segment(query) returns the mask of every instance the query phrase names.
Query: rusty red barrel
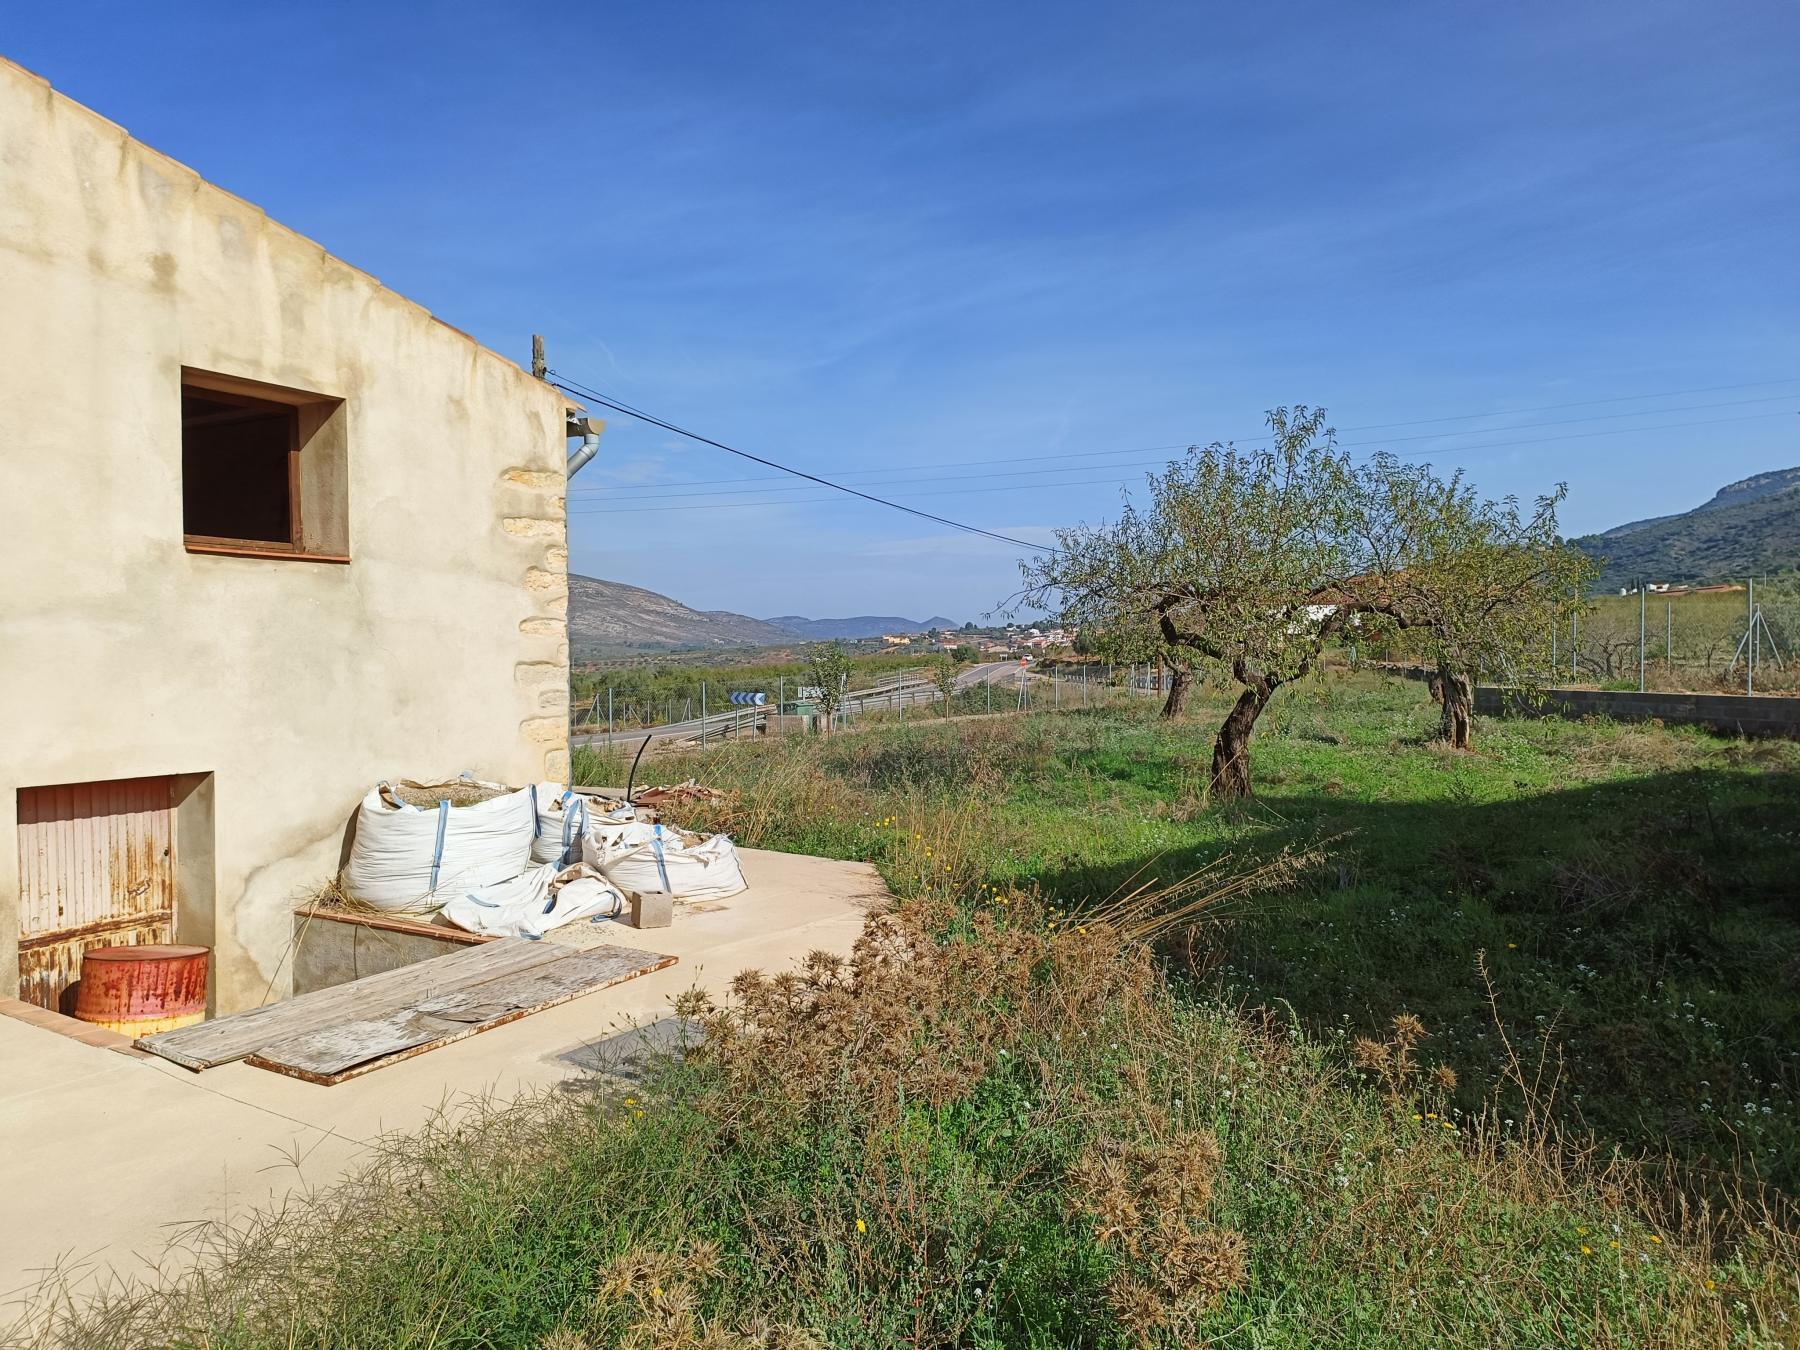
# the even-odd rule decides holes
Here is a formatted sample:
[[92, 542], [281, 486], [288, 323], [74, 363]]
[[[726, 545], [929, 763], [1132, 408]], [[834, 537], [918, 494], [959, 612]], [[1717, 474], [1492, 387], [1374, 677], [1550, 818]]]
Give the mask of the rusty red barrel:
[[136, 1037], [194, 1024], [205, 1019], [209, 948], [197, 946], [151, 944], [97, 947], [84, 952], [74, 1017]]

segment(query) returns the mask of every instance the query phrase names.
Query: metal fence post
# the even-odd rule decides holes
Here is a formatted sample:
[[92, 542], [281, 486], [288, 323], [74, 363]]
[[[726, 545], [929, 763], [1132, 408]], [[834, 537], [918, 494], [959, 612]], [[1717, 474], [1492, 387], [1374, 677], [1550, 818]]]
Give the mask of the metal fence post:
[[707, 715], [707, 681], [703, 680], [701, 692], [701, 737], [700, 742], [703, 749], [706, 745], [707, 727], [706, 721]]
[[1672, 601], [1666, 601], [1665, 647], [1665, 671], [1672, 676]]
[[614, 696], [612, 688], [609, 684], [607, 691], [608, 749], [612, 749], [614, 732]]
[[1749, 626], [1747, 630], [1745, 645], [1746, 665], [1746, 695], [1754, 695], [1755, 628], [1754, 576], [1747, 581], [1747, 605]]
[[1646, 686], [1645, 677], [1647, 599], [1647, 582], [1640, 580], [1640, 625], [1638, 659], [1638, 674], [1639, 692], [1644, 692]]

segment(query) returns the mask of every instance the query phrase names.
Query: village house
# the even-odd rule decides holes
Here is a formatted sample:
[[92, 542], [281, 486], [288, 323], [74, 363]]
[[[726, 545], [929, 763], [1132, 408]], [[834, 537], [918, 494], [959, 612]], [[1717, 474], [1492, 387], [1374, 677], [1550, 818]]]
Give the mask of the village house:
[[554, 388], [14, 65], [0, 59], [0, 571], [0, 992], [55, 1008], [93, 945], [174, 940], [212, 948], [211, 1011], [230, 1012], [287, 993], [293, 908], [339, 871], [356, 802], [379, 779], [460, 773], [518, 784], [568, 773], [565, 490], [570, 406]]

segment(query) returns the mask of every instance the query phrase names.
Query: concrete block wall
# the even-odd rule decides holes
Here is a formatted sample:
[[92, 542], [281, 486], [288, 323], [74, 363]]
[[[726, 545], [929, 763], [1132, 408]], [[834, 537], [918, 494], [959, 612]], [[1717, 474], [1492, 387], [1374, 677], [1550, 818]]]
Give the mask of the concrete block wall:
[[[568, 774], [566, 399], [554, 388], [2, 58], [0, 65], [0, 576], [0, 994], [18, 987], [19, 791], [49, 785], [172, 777], [180, 794], [176, 938], [213, 947], [214, 1011], [229, 1012], [288, 992], [293, 908], [339, 870], [357, 800], [380, 778], [458, 774], [518, 783]], [[345, 446], [342, 496], [330, 498], [338, 557], [227, 556], [189, 548], [184, 539], [182, 387], [195, 373], [335, 402]]]
[[1495, 686], [1481, 686], [1476, 693], [1476, 711], [1493, 716], [1514, 713], [1580, 718], [1591, 715], [1626, 721], [1660, 720], [1666, 723], [1702, 726], [1725, 734], [1800, 739], [1800, 697], [1762, 696], [1647, 691], [1549, 690], [1537, 707], [1519, 698], [1514, 690]]

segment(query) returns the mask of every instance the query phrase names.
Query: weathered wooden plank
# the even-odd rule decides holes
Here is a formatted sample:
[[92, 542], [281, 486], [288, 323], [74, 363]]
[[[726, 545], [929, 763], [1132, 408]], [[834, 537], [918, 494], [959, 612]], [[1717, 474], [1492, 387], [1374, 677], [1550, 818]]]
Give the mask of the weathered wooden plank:
[[562, 960], [502, 976], [412, 1005], [421, 1013], [463, 1022], [481, 1022], [517, 1009], [535, 1011], [675, 963], [675, 957], [610, 944], [582, 951], [565, 950]]
[[518, 938], [486, 943], [265, 1006], [140, 1039], [137, 1046], [195, 1071], [244, 1058], [275, 1042], [359, 1018], [375, 1018], [444, 992], [558, 959], [561, 950]]
[[440, 992], [382, 1016], [358, 1019], [318, 1029], [261, 1048], [247, 1060], [253, 1065], [307, 1081], [331, 1085], [675, 963], [676, 957], [613, 946], [577, 953], [543, 944], [558, 955], [551, 962], [527, 969], [521, 969], [451, 991]]
[[248, 1059], [248, 1063], [321, 1083], [336, 1081], [346, 1070], [392, 1056], [409, 1049], [439, 1043], [467, 1029], [466, 1024], [449, 1019], [430, 1016], [408, 1006], [379, 1017], [347, 1021], [264, 1047]]

